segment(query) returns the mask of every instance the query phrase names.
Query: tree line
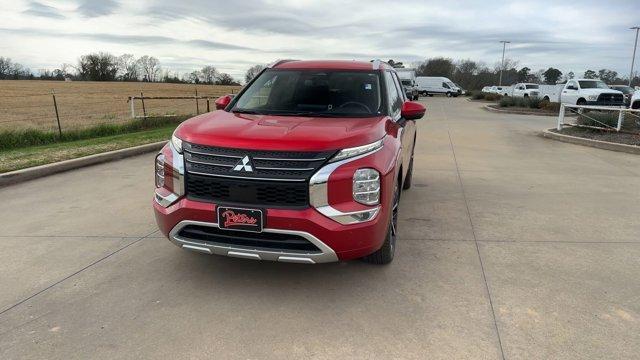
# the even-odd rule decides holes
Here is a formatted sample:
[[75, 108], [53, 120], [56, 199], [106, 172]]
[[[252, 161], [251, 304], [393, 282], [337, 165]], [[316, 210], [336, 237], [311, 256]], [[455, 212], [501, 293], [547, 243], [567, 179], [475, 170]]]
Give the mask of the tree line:
[[[470, 90], [480, 89], [486, 86], [498, 85], [501, 68], [502, 70], [502, 85], [510, 85], [521, 82], [527, 82], [543, 84], [553, 84], [562, 83], [577, 77], [573, 71], [569, 71], [565, 74], [559, 69], [551, 67], [534, 71], [528, 67], [519, 67], [518, 62], [511, 59], [505, 59], [504, 68], [500, 62], [491, 67], [483, 63], [467, 59], [454, 61], [452, 58], [438, 57], [415, 63], [411, 66], [416, 69], [416, 76], [436, 76], [447, 77], [464, 88]], [[615, 71], [607, 69], [601, 69], [597, 71], [587, 69], [581, 77], [593, 79], [600, 79], [609, 84], [628, 84], [628, 78], [622, 77]], [[636, 75], [632, 80], [632, 86], [640, 86], [640, 77]], [[406, 67], [402, 64], [389, 59], [390, 64], [395, 67]]]
[[229, 73], [219, 72], [214, 66], [208, 65], [202, 68], [183, 75], [162, 68], [159, 60], [152, 56], [145, 55], [138, 58], [131, 54], [125, 54], [117, 56], [104, 52], [98, 52], [80, 56], [75, 64], [65, 63], [53, 70], [45, 69], [39, 71], [39, 76], [35, 76], [29, 69], [5, 57], [0, 57], [0, 79], [8, 79], [19, 80], [30, 79], [53, 80], [101, 81], [130, 81], [180, 83], [192, 83], [226, 85], [240, 85]]

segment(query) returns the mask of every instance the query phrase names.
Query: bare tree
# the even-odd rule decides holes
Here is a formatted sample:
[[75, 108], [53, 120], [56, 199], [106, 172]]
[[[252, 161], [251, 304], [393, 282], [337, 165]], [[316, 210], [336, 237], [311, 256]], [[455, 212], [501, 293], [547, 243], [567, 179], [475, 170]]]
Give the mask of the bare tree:
[[11, 72], [12, 66], [12, 62], [10, 58], [0, 57], [0, 79], [5, 79], [9, 77]]
[[145, 55], [140, 57], [137, 62], [143, 76], [143, 81], [155, 82], [160, 72], [160, 66], [158, 58], [147, 56], [149, 55]]
[[127, 81], [137, 81], [139, 78], [139, 65], [135, 57], [131, 54], [124, 54], [118, 57], [118, 76], [120, 80]]
[[215, 67], [211, 66], [205, 66], [200, 70], [201, 82], [207, 84], [214, 84], [219, 75], [218, 72]]
[[246, 71], [244, 79], [245, 79], [245, 83], [248, 83], [264, 69], [265, 69], [265, 66], [263, 65], [258, 64], [251, 67]]
[[239, 85], [239, 83], [238, 82], [234, 80], [232, 76], [226, 73], [221, 73], [216, 81], [217, 86], [218, 85]]

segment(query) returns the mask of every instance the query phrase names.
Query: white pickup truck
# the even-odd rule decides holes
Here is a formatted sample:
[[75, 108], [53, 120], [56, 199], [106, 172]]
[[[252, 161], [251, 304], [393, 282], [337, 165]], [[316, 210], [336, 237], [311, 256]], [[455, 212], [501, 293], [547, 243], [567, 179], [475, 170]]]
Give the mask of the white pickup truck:
[[571, 79], [566, 84], [550, 85], [540, 85], [540, 98], [552, 102], [559, 102], [564, 104], [579, 105], [617, 106], [624, 106], [624, 96], [622, 92], [610, 89], [603, 81], [596, 79]]
[[532, 83], [518, 83], [513, 86], [513, 90], [512, 95], [513, 97], [524, 98], [538, 98], [540, 94], [539, 85]]

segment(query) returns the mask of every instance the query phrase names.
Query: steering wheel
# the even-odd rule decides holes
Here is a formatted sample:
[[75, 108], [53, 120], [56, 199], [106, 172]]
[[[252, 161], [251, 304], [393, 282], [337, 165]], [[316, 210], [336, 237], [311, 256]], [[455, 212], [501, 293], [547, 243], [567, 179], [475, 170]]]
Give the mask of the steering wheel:
[[349, 105], [356, 105], [361, 107], [365, 109], [367, 111], [365, 112], [371, 113], [371, 111], [369, 107], [366, 104], [354, 101], [349, 101], [340, 105], [339, 108], [341, 108], [345, 107]]

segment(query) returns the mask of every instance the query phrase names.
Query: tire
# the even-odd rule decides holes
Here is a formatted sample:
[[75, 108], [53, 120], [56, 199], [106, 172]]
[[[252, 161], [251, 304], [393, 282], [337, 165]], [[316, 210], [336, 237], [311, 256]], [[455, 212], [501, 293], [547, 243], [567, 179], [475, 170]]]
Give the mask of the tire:
[[416, 101], [420, 100], [419, 99], [419, 95], [415, 95], [413, 100]]
[[577, 100], [576, 105], [586, 105], [586, 100], [582, 98], [581, 98]]
[[550, 100], [551, 99], [547, 96], [546, 95], [543, 99], [543, 101], [548, 101], [549, 103]]
[[447, 92], [446, 95], [446, 97], [451, 97], [452, 96], [451, 92]]
[[385, 240], [380, 249], [373, 253], [362, 258], [362, 260], [369, 263], [382, 265], [391, 263], [394, 257], [396, 245], [398, 218], [398, 208], [400, 197], [400, 190], [398, 185], [398, 181], [396, 181], [394, 187], [394, 194], [388, 228]]
[[523, 98], [527, 98], [530, 96], [528, 94], [524, 94], [523, 97]]

